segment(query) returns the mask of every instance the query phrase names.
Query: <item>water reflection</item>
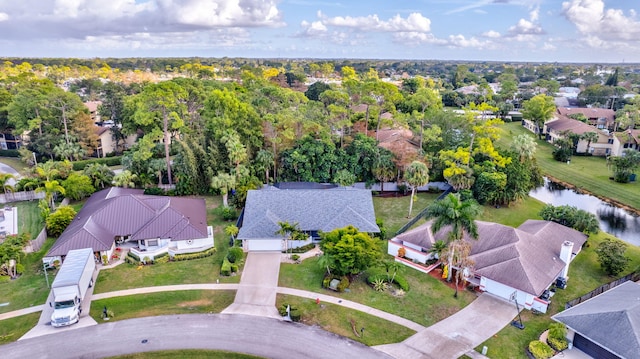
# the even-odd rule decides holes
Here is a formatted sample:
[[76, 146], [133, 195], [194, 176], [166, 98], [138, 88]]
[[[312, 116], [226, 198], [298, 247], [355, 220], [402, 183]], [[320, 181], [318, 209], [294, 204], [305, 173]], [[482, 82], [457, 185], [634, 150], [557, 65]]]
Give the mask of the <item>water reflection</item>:
[[575, 190], [569, 189], [558, 183], [552, 182], [545, 178], [545, 185], [530, 192], [530, 196], [544, 202], [555, 206], [564, 205], [570, 205], [589, 212], [595, 214], [600, 224], [600, 229], [617, 237], [629, 243], [640, 245], [640, 218], [622, 209], [605, 202], [594, 196], [586, 194], [577, 193]]

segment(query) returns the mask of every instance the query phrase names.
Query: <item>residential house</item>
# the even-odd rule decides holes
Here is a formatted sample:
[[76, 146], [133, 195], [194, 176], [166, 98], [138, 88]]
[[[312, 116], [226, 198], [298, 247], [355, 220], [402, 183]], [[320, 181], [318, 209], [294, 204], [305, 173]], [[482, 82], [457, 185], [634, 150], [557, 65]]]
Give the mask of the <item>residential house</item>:
[[613, 142], [612, 147], [611, 154], [617, 156], [621, 156], [625, 150], [633, 150], [640, 151], [640, 130], [636, 129], [629, 129], [622, 132], [617, 132], [613, 134]]
[[[475, 263], [473, 268], [464, 268], [470, 271], [467, 281], [481, 291], [490, 293], [507, 300], [514, 298], [525, 308], [546, 312], [551, 296], [550, 288], [560, 277], [560, 282], [565, 283], [568, 276], [569, 263], [581, 249], [587, 238], [583, 233], [550, 221], [528, 220], [517, 228], [511, 227], [496, 223], [476, 221], [479, 236], [477, 240], [471, 239], [466, 233], [464, 239], [472, 245], [470, 258]], [[416, 263], [425, 263], [435, 256], [429, 251], [437, 240], [446, 241], [450, 228], [444, 228], [434, 234], [431, 229], [433, 220], [393, 238], [388, 242], [388, 254], [395, 256], [396, 261], [423, 271], [425, 267]], [[398, 256], [400, 247], [404, 249], [404, 259]]]
[[378, 139], [378, 146], [387, 149], [395, 155], [394, 161], [398, 169], [405, 169], [414, 160], [418, 159], [420, 152], [419, 140], [415, 138], [412, 131], [408, 129], [398, 128], [393, 129], [388, 128], [369, 133], [369, 136]]
[[85, 106], [89, 111], [91, 118], [94, 122], [95, 123], [99, 123], [102, 121], [101, 120], [98, 109], [101, 104], [102, 106], [102, 101], [88, 101], [84, 103]]
[[[303, 189], [280, 189], [270, 186], [260, 190], [248, 190], [246, 204], [239, 222], [239, 232], [236, 238], [242, 240], [245, 251], [279, 251], [308, 244], [318, 239], [320, 231], [326, 232], [352, 225], [363, 232], [376, 233], [381, 232], [376, 222], [371, 191], [367, 190], [342, 187], [322, 189], [304, 189], [310, 186], [297, 186]], [[279, 222], [297, 223], [300, 229], [308, 235], [308, 239], [304, 241], [285, 241], [285, 236], [275, 233], [280, 230]]]
[[582, 135], [588, 132], [595, 132], [598, 136], [597, 141], [589, 141], [582, 139], [579, 140], [576, 150], [577, 153], [589, 153], [595, 156], [606, 156], [612, 154], [613, 136], [604, 130], [597, 129], [597, 128], [580, 121], [562, 115], [558, 115], [556, 119], [545, 123], [543, 131], [546, 135], [546, 140], [552, 143], [560, 138], [564, 138], [567, 131], [575, 134]]
[[142, 190], [112, 187], [93, 194], [69, 225], [56, 241], [42, 260], [47, 263], [62, 259], [71, 249], [92, 248], [98, 262], [105, 256], [109, 259], [118, 245], [130, 246], [130, 251], [142, 258], [147, 257], [151, 259], [162, 254], [168, 253], [172, 256], [181, 253], [190, 253], [204, 251], [214, 246], [213, 227], [206, 224], [206, 209], [204, 199], [176, 197], [144, 195]]
[[[95, 150], [95, 157], [106, 157], [107, 155], [116, 151], [116, 144], [111, 131], [111, 126], [95, 126], [94, 130], [98, 137], [98, 141], [97, 146]], [[138, 138], [138, 134], [134, 134], [132, 135], [128, 135], [124, 140], [120, 142], [121, 150], [127, 149], [133, 145]]]
[[567, 328], [567, 338], [573, 346], [594, 358], [603, 359], [634, 359], [640, 357], [640, 284], [628, 281], [588, 300], [554, 315], [552, 319], [565, 324]]
[[22, 145], [22, 140], [20, 135], [14, 135], [11, 130], [7, 130], [7, 131], [0, 133], [0, 149], [5, 150], [15, 150], [19, 149]]
[[599, 129], [605, 129], [609, 131], [615, 131], [615, 111], [610, 109], [598, 108], [562, 107], [557, 107], [557, 114], [571, 118], [572, 115], [580, 114], [585, 116], [588, 124]]

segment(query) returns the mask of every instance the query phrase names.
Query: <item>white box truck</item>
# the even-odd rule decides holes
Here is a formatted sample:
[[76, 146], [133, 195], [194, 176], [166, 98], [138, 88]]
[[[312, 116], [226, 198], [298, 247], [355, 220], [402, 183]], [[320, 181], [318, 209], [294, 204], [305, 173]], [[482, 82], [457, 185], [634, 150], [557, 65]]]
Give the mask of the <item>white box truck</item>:
[[90, 247], [84, 249], [70, 250], [52, 284], [53, 304], [54, 311], [51, 317], [51, 325], [54, 327], [59, 327], [71, 325], [79, 321], [79, 317], [82, 310], [81, 305], [87, 291], [93, 284], [93, 274], [96, 268], [93, 251]]

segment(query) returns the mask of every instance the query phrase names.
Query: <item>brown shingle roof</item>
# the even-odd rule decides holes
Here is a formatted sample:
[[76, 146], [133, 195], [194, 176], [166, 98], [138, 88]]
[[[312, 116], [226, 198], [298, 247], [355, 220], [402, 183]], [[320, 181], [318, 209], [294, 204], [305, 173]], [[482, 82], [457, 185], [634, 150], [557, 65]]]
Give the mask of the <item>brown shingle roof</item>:
[[70, 249], [91, 248], [95, 251], [108, 250], [113, 244], [116, 235], [130, 235], [132, 239], [169, 238], [174, 241], [201, 238], [207, 237], [206, 211], [204, 199], [144, 195], [142, 190], [113, 187], [93, 194], [48, 252], [47, 256], [65, 255]]
[[615, 111], [610, 109], [596, 108], [587, 108], [565, 107], [558, 107], [557, 110], [558, 113], [567, 117], [573, 114], [582, 114], [589, 119], [596, 119], [605, 118], [607, 123], [612, 123], [615, 118]]
[[545, 125], [547, 128], [556, 132], [560, 132], [568, 130], [576, 134], [583, 134], [589, 132], [594, 132], [600, 135], [606, 136], [602, 131], [593, 126], [577, 120], [573, 119], [560, 115], [557, 119], [546, 123]]
[[[580, 232], [553, 222], [536, 220], [528, 220], [519, 227], [515, 228], [491, 222], [476, 221], [479, 235], [478, 240], [474, 240], [465, 234], [465, 239], [472, 244], [471, 258], [475, 263], [475, 272], [487, 278], [534, 295], [539, 295], [558, 277], [565, 265], [559, 258], [561, 247], [564, 241], [570, 241], [574, 243], [574, 253], [581, 247], [588, 237]], [[415, 244], [428, 250], [437, 239], [446, 241], [449, 228], [445, 228], [434, 235], [430, 231], [432, 220], [412, 230], [399, 235], [396, 239]]]

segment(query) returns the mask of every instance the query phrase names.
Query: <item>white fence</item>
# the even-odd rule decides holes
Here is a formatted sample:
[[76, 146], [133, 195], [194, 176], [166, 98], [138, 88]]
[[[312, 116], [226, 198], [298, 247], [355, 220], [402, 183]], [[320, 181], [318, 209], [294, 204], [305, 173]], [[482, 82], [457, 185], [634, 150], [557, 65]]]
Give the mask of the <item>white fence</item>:
[[45, 192], [27, 191], [20, 192], [12, 192], [4, 193], [0, 194], [0, 203], [6, 203], [22, 201], [27, 201], [43, 199], [45, 196]]

